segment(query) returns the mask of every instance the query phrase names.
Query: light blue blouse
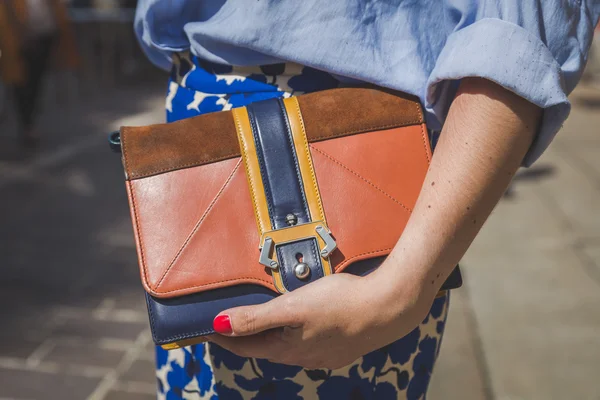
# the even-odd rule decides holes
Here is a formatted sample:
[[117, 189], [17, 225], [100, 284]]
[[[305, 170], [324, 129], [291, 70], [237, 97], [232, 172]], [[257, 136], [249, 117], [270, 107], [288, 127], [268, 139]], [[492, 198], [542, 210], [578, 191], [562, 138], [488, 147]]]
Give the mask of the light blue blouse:
[[559, 130], [570, 112], [569, 94], [580, 79], [600, 12], [600, 0], [271, 0], [139, 0], [134, 28], [146, 53], [155, 64], [165, 69], [170, 67], [172, 52], [190, 49], [193, 54], [212, 62], [240, 65], [258, 65], [288, 61], [324, 70], [344, 79], [355, 79], [406, 92], [419, 97], [425, 109], [428, 127], [440, 130], [460, 79], [469, 76], [480, 76], [496, 82], [544, 109], [543, 120], [535, 141], [524, 160], [524, 165], [529, 166], [541, 155]]

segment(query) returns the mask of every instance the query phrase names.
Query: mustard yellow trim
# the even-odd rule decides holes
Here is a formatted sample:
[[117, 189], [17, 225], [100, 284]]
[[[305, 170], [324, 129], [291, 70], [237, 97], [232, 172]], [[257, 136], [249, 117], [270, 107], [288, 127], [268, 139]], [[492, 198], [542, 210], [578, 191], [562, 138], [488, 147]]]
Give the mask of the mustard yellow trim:
[[[326, 219], [319, 190], [305, 129], [298, 101], [296, 97], [291, 97], [283, 100], [284, 105], [288, 118], [292, 135], [297, 158], [302, 178], [304, 190], [312, 221], [321, 221], [327, 227]], [[329, 275], [333, 273], [329, 260], [323, 259], [323, 269], [324, 275]], [[318, 237], [319, 242], [322, 244], [322, 240]]]
[[[309, 238], [313, 236], [318, 236], [315, 228], [319, 225], [325, 225], [321, 220], [299, 225], [266, 232], [261, 236], [261, 247], [266, 237], [270, 237], [277, 244], [282, 244], [295, 241], [299, 239]], [[324, 243], [320, 237], [318, 237], [319, 243], [324, 245]]]
[[198, 336], [200, 337], [196, 337], [179, 341], [168, 343], [160, 346], [165, 350], [170, 350], [182, 348], [184, 347], [202, 343], [206, 342], [208, 339], [204, 336]]
[[[256, 149], [252, 130], [247, 110], [244, 106], [232, 110], [242, 157], [243, 159], [249, 186], [259, 235], [261, 235], [272, 228], [269, 216], [268, 207]], [[286, 292], [281, 275], [278, 269], [272, 271], [275, 287], [281, 293]], [[277, 261], [275, 251], [271, 259]]]
[[323, 221], [326, 225], [326, 220], [319, 191], [316, 177], [309, 148], [306, 134], [298, 102], [296, 97], [291, 97], [283, 100], [290, 125], [298, 162], [302, 178], [305, 193], [312, 221]]
[[243, 108], [236, 108], [232, 110], [237, 132], [241, 153], [245, 168], [257, 224], [259, 235], [261, 235], [266, 231], [271, 229], [271, 225], [265, 193], [252, 131], [247, 111], [244, 106]]

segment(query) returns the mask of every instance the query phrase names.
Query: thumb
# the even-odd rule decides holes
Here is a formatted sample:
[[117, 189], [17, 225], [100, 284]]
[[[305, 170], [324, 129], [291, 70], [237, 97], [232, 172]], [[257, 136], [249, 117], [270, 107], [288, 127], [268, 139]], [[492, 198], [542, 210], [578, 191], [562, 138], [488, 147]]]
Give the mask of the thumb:
[[280, 302], [278, 297], [265, 303], [257, 305], [239, 307], [226, 310], [217, 315], [213, 321], [213, 327], [216, 332], [222, 335], [229, 336], [244, 336], [253, 335], [274, 328], [286, 326], [290, 324], [294, 317], [288, 313], [284, 312], [285, 308], [277, 306]]

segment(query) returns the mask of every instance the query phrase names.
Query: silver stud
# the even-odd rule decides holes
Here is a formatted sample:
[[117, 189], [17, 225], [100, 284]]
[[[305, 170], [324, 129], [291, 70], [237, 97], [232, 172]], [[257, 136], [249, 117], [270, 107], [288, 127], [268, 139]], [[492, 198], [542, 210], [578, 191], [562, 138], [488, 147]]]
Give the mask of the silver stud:
[[300, 279], [305, 279], [309, 276], [310, 272], [310, 268], [309, 267], [306, 263], [300, 262], [294, 267], [294, 272], [297, 278]]
[[293, 226], [297, 224], [298, 220], [296, 215], [292, 214], [288, 214], [286, 217], [286, 222], [288, 225], [289, 226]]

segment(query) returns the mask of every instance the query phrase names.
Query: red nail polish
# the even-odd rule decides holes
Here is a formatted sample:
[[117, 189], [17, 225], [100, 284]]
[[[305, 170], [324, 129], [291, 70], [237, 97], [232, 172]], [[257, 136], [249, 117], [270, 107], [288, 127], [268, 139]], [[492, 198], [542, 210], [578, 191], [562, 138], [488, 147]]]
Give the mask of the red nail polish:
[[230, 319], [228, 315], [218, 315], [213, 321], [213, 327], [216, 332], [222, 334], [231, 334], [232, 332], [232, 327]]

